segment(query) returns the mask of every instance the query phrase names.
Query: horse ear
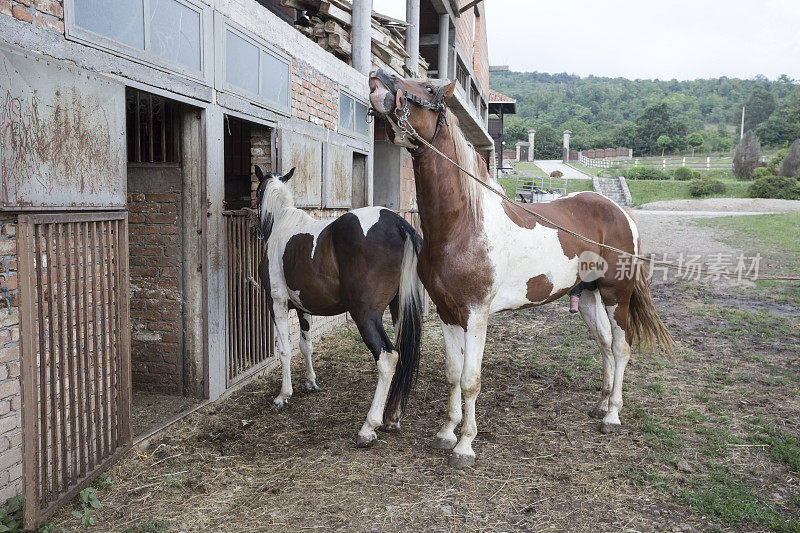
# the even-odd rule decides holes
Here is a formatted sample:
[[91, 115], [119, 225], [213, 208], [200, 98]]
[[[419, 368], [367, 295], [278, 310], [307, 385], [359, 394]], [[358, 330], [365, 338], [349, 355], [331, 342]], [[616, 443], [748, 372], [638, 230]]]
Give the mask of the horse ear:
[[455, 86], [457, 81], [455, 78], [454, 80], [444, 87], [444, 96], [445, 98], [449, 98], [453, 95], [455, 88]]
[[264, 175], [262, 171], [257, 164], [256, 166], [255, 164], [255, 174], [259, 181], [259, 182], [263, 181], [264, 177]]
[[292, 169], [280, 178], [280, 181], [285, 183], [286, 182], [291, 178], [294, 172], [296, 167], [293, 167]]

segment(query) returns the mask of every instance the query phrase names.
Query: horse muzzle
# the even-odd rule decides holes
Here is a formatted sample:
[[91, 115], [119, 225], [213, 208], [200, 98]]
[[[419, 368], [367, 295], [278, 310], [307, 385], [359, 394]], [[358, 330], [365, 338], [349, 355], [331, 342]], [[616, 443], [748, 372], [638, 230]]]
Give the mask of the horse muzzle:
[[370, 103], [375, 111], [381, 114], [389, 114], [394, 108], [399, 106], [399, 102], [400, 97], [391, 80], [384, 72], [380, 69], [371, 73], [369, 78], [370, 96]]

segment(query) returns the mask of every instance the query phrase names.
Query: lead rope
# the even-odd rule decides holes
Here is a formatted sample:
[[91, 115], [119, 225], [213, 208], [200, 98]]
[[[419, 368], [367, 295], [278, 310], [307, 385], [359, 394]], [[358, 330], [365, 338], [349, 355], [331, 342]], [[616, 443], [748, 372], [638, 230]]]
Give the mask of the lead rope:
[[[400, 122], [406, 122], [401, 126], [394, 122], [388, 114], [384, 116], [390, 123], [403, 133], [403, 136], [408, 135], [421, 143], [451, 163], [487, 190], [557, 229], [586, 242], [615, 252], [620, 254], [651, 263], [661, 264], [667, 267], [680, 272], [683, 268], [670, 261], [661, 261], [648, 257], [628, 252], [607, 244], [600, 243], [564, 227], [550, 220], [542, 214], [535, 212], [498, 191], [453, 160], [419, 135], [407, 119], [408, 112], [401, 116]], [[800, 277], [782, 276], [759, 276], [754, 279], [770, 281], [800, 281]]]

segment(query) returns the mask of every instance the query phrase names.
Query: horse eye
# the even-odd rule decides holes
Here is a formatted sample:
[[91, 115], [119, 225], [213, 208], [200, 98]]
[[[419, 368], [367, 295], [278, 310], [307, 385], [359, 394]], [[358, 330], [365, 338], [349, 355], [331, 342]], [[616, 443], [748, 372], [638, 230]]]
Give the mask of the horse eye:
[[434, 92], [432, 87], [431, 86], [427, 86], [426, 89], [428, 93], [432, 95]]

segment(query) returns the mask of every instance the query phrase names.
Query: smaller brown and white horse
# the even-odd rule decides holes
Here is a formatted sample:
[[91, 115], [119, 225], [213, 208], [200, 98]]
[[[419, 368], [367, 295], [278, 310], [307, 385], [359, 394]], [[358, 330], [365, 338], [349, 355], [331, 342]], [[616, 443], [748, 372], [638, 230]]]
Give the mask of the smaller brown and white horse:
[[[450, 385], [447, 420], [434, 439], [434, 447], [453, 450], [449, 463], [456, 468], [472, 465], [476, 457], [471, 444], [477, 433], [475, 407], [481, 384], [481, 370], [489, 313], [547, 304], [565, 295], [581, 281], [597, 281], [593, 288], [584, 288], [578, 309], [600, 347], [603, 364], [603, 383], [600, 400], [591, 414], [602, 419], [601, 430], [606, 433], [619, 428], [623, 378], [632, 343], [659, 344], [671, 350], [672, 338], [657, 315], [642, 262], [633, 257], [641, 252], [638, 226], [624, 209], [602, 195], [588, 191], [546, 203], [520, 206], [489, 191], [471, 176], [494, 188], [485, 163], [467, 141], [444, 101], [453, 94], [456, 81], [438, 88], [429, 81], [388, 76], [380, 70], [370, 75], [371, 103], [374, 111], [391, 119], [389, 138], [412, 151], [418, 202], [424, 241], [419, 257], [419, 275], [440, 315], [445, 343], [446, 374]], [[463, 397], [463, 422], [460, 441], [453, 432], [462, 419], [462, 393]], [[588, 242], [569, 233], [565, 228], [592, 241]], [[423, 145], [418, 138], [428, 141], [436, 150]], [[462, 172], [451, 160], [470, 172]]]
[[[295, 169], [285, 174], [265, 174], [256, 166], [256, 175], [260, 181], [252, 208], [257, 210], [261, 230], [267, 244], [259, 269], [262, 286], [269, 289], [268, 301], [275, 326], [282, 369], [282, 388], [274, 403], [279, 410], [286, 407], [293, 392], [290, 367], [291, 357], [288, 318], [289, 310], [296, 308], [301, 330], [300, 347], [306, 362], [306, 389], [318, 390], [312, 363], [312, 343], [310, 337], [312, 315], [330, 316], [350, 312], [364, 341], [376, 360], [379, 374], [373, 402], [356, 442], [360, 446], [369, 446], [377, 439], [375, 428], [397, 429], [418, 367], [420, 351], [422, 286], [416, 274], [417, 258], [422, 239], [409, 223], [388, 208], [370, 207], [353, 210], [332, 221], [318, 221], [294, 206], [291, 189], [287, 184]], [[382, 317], [388, 305], [395, 327], [395, 348], [383, 328]]]

